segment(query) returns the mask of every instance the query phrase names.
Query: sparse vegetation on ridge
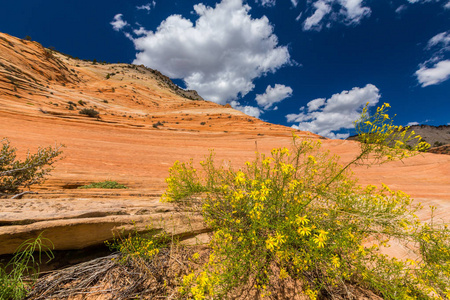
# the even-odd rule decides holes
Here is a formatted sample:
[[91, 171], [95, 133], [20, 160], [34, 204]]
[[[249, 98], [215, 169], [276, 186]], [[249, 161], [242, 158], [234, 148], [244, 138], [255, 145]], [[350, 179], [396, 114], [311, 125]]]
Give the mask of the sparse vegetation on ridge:
[[96, 110], [92, 108], [84, 108], [79, 111], [79, 114], [87, 115], [89, 117], [94, 118], [99, 117], [99, 112]]

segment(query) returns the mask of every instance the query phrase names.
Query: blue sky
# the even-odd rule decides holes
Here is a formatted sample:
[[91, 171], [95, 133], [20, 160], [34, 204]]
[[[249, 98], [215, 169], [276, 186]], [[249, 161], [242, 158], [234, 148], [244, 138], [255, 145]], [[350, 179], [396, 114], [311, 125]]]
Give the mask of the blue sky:
[[416, 124], [445, 125], [450, 123], [450, 0], [271, 0], [173, 1], [161, 0], [97, 1], [15, 0], [0, 4], [0, 31], [22, 38], [27, 35], [46, 46], [83, 59], [144, 64], [169, 76], [182, 87], [195, 89], [206, 99], [222, 104], [229, 103], [236, 108], [267, 121], [314, 132], [329, 137], [344, 138], [352, 133], [352, 123], [366, 102], [373, 106], [386, 102], [390, 103], [398, 125]]

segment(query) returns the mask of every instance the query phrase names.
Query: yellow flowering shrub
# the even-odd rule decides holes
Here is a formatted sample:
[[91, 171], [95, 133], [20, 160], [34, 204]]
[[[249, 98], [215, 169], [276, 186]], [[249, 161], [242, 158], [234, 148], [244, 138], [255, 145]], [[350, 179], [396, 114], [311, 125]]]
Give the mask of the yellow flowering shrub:
[[125, 262], [128, 260], [136, 260], [151, 261], [159, 252], [162, 247], [167, 247], [172, 240], [171, 237], [164, 233], [159, 235], [154, 235], [150, 229], [148, 233], [137, 234], [139, 233], [130, 234], [126, 237], [120, 237], [116, 239], [112, 242], [106, 242], [110, 249], [117, 251], [122, 253], [121, 262]]
[[[190, 164], [177, 163], [171, 168], [164, 200], [195, 209], [203, 215], [206, 223], [215, 231], [210, 244], [211, 256], [200, 273], [192, 273], [185, 278], [182, 289], [184, 298], [205, 299], [223, 299], [242, 289], [256, 288], [260, 297], [269, 296], [273, 280], [296, 280], [302, 282], [303, 292], [312, 299], [325, 294], [332, 294], [335, 289], [346, 290], [345, 285], [358, 285], [371, 290], [387, 299], [429, 298], [446, 299], [450, 290], [450, 236], [448, 228], [436, 222], [421, 223], [414, 213], [421, 207], [413, 202], [408, 195], [400, 191], [393, 191], [386, 186], [359, 186], [347, 171], [352, 164], [383, 162], [394, 159], [402, 159], [417, 153], [405, 150], [407, 141], [416, 138], [393, 126], [385, 103], [371, 116], [364, 110], [360, 120], [355, 125], [361, 137], [361, 152], [353, 161], [342, 167], [338, 162], [338, 158], [320, 149], [320, 141], [302, 140], [294, 135], [291, 149], [281, 148], [272, 150], [270, 156], [258, 154], [254, 160], [238, 170], [215, 165], [213, 153], [201, 163], [202, 170], [198, 171]], [[416, 261], [400, 260], [381, 254], [378, 248], [394, 240], [408, 246], [420, 258]], [[414, 150], [425, 149], [426, 145], [418, 143]], [[391, 145], [392, 138], [399, 142]]]

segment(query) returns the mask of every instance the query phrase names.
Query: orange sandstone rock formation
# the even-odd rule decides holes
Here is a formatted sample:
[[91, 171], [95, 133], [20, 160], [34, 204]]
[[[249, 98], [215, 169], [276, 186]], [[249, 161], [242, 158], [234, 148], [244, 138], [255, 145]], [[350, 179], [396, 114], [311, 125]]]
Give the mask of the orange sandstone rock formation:
[[[192, 158], [198, 162], [214, 148], [217, 158], [238, 167], [246, 161], [254, 158], [255, 151], [268, 152], [275, 147], [290, 146], [292, 128], [271, 124], [248, 116], [231, 108], [202, 100], [194, 91], [183, 91], [158, 72], [144, 67], [125, 64], [102, 64], [79, 60], [44, 48], [39, 43], [22, 40], [0, 33], [0, 132], [2, 137], [7, 137], [23, 156], [26, 150], [57, 143], [65, 144], [64, 159], [58, 162], [49, 180], [42, 186], [33, 188], [38, 194], [31, 194], [15, 200], [0, 199], [0, 254], [12, 253], [23, 240], [32, 237], [45, 229], [45, 236], [51, 239], [57, 249], [78, 249], [101, 243], [119, 231], [144, 230], [146, 225], [151, 225], [156, 229], [169, 231], [186, 238], [191, 238], [206, 231], [198, 217], [188, 222], [185, 215], [175, 212], [171, 205], [158, 203], [159, 198], [166, 186], [164, 180], [174, 160], [186, 161]], [[450, 155], [424, 154], [404, 161], [390, 163], [370, 168], [355, 168], [354, 172], [362, 184], [387, 184], [393, 189], [401, 189], [425, 205], [438, 206], [438, 216], [449, 220], [450, 202]], [[353, 141], [329, 140], [307, 132], [297, 132], [302, 138], [323, 139], [324, 148], [341, 157], [344, 163], [354, 158], [358, 150], [358, 143]], [[81, 185], [104, 180], [115, 180], [128, 186], [128, 190], [81, 190], [75, 188]], [[79, 113], [83, 109], [92, 109], [100, 113], [97, 119]], [[429, 219], [429, 211], [424, 211], [420, 218]]]

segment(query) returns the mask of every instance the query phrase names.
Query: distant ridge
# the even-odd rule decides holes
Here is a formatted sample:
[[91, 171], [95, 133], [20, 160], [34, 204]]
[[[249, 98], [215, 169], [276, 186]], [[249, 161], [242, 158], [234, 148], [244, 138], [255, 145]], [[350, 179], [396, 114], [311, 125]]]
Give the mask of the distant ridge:
[[[446, 154], [450, 154], [450, 125], [444, 125], [436, 126], [423, 124], [421, 125], [413, 125], [408, 128], [407, 132], [409, 133], [413, 131], [422, 137], [422, 141], [429, 143], [432, 147], [427, 151], [431, 153]], [[348, 140], [357, 140], [357, 135], [353, 136], [349, 136]], [[414, 142], [410, 142], [409, 145], [413, 146]]]

